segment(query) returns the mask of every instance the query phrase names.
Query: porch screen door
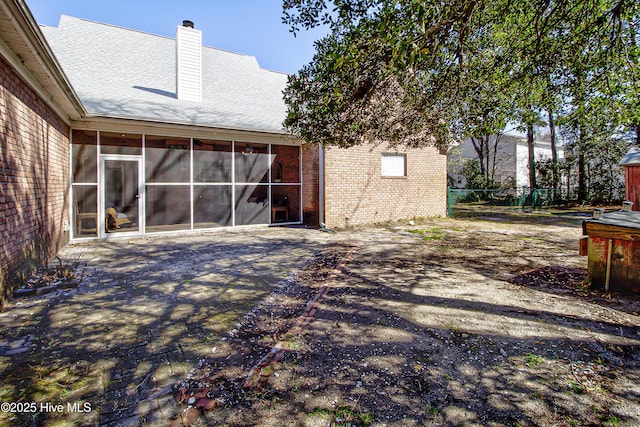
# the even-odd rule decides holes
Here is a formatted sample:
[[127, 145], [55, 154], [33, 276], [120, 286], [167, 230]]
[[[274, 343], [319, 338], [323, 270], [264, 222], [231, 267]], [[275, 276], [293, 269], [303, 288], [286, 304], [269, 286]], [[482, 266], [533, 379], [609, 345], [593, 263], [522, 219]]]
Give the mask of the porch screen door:
[[141, 217], [141, 160], [137, 158], [108, 158], [104, 157], [101, 166], [102, 178], [102, 204], [104, 215], [101, 229], [105, 235], [124, 233], [141, 233], [140, 223]]

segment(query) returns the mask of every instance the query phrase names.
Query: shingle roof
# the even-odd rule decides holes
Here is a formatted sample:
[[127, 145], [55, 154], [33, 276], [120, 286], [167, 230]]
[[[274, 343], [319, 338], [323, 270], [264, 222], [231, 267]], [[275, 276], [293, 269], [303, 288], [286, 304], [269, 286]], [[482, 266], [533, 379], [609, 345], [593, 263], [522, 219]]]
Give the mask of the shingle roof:
[[632, 147], [629, 151], [623, 158], [620, 163], [620, 165], [640, 165], [640, 147]]
[[42, 27], [43, 33], [85, 107], [91, 115], [246, 130], [283, 133], [282, 122], [287, 114], [282, 94], [287, 82], [287, 74], [262, 69], [254, 57], [203, 46], [203, 102], [178, 100], [175, 95], [176, 86], [175, 39], [62, 15], [58, 27]]
[[601, 219], [591, 219], [583, 221], [585, 223], [598, 223], [611, 226], [640, 229], [640, 212], [636, 211], [625, 211], [621, 210], [619, 211], [614, 211], [603, 214]]

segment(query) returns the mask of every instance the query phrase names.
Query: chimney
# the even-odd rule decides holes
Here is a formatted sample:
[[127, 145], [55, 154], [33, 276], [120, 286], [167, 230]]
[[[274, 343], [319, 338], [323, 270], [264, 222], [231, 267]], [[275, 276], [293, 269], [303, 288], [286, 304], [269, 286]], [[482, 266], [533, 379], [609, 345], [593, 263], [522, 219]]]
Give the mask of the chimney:
[[188, 20], [184, 20], [182, 26], [178, 26], [176, 32], [176, 94], [178, 99], [192, 101], [202, 101], [202, 35], [201, 31], [194, 29], [194, 23]]

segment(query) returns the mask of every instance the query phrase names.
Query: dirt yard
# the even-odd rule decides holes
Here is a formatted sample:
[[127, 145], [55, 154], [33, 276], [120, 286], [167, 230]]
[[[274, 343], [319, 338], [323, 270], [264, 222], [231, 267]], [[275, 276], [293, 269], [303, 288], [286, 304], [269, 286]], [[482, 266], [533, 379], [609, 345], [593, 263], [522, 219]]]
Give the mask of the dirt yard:
[[[399, 225], [343, 231], [296, 276], [245, 317], [243, 323], [215, 346], [207, 359], [173, 390], [181, 404], [183, 419], [195, 425], [430, 426], [638, 426], [640, 417], [640, 298], [594, 292], [586, 288], [586, 258], [578, 255], [578, 241], [581, 236], [580, 218], [568, 215], [520, 214], [487, 218], [423, 221], [414, 225]], [[188, 401], [194, 406], [218, 406], [199, 415], [198, 409], [188, 409]]]

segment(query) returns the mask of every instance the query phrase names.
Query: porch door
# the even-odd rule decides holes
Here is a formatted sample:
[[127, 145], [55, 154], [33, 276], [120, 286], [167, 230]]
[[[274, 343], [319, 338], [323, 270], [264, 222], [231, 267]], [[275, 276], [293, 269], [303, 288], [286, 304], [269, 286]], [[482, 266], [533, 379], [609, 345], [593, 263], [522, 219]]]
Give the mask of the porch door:
[[141, 158], [137, 157], [113, 156], [103, 156], [100, 169], [101, 175], [101, 211], [104, 215], [99, 216], [100, 222], [101, 237], [120, 234], [140, 234], [142, 229], [141, 222], [144, 217], [142, 213], [142, 187]]

